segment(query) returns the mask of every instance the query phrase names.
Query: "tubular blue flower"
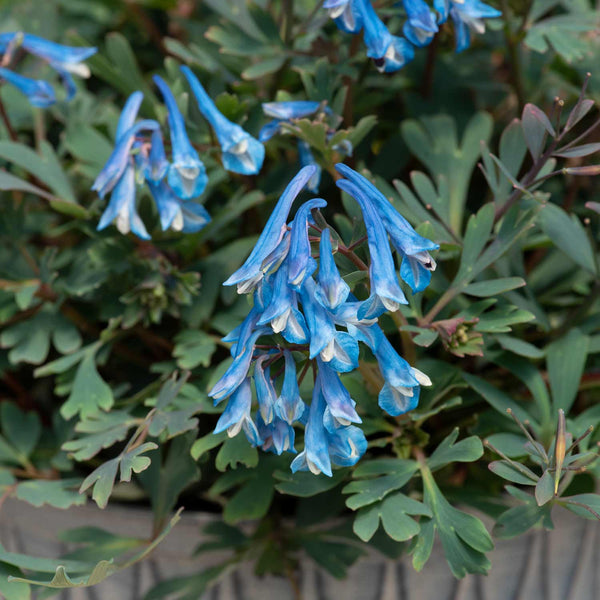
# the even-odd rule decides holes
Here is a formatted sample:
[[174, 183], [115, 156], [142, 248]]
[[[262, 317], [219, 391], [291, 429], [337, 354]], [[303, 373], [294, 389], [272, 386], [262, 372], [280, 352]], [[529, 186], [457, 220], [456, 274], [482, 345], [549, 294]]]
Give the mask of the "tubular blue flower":
[[262, 419], [262, 422], [266, 425], [270, 424], [273, 420], [275, 416], [275, 404], [277, 400], [277, 395], [270, 377], [270, 372], [269, 368], [263, 368], [263, 364], [270, 356], [265, 354], [258, 357], [254, 364], [254, 375], [253, 375], [259, 408], [259, 413]]
[[456, 41], [456, 51], [460, 52], [469, 47], [470, 43], [470, 29], [480, 34], [485, 33], [485, 18], [495, 18], [503, 15], [500, 11], [478, 0], [450, 0], [450, 15], [454, 21]]
[[305, 281], [299, 292], [306, 320], [310, 334], [310, 358], [313, 359], [326, 348], [331, 345], [336, 333], [335, 325], [331, 316], [315, 299], [316, 285], [312, 277], [308, 277]]
[[273, 279], [272, 295], [257, 324], [262, 325], [270, 324], [274, 333], [281, 333], [289, 343], [304, 344], [308, 342], [309, 336], [304, 317], [297, 307], [297, 301], [296, 292], [289, 287], [287, 282], [288, 274], [287, 261], [285, 261], [276, 272]]
[[109, 203], [102, 216], [98, 224], [97, 229], [102, 230], [114, 221], [117, 228], [121, 233], [125, 234], [130, 231], [142, 239], [150, 240], [150, 236], [146, 230], [142, 221], [137, 213], [135, 205], [135, 174], [132, 162], [131, 161], [113, 189]]
[[333, 418], [341, 425], [347, 425], [351, 423], [358, 423], [362, 422], [355, 409], [356, 403], [351, 397], [349, 393], [342, 383], [337, 372], [327, 363], [321, 359], [317, 358], [319, 384], [328, 408]]
[[437, 20], [440, 25], [446, 22], [449, 15], [451, 0], [433, 0], [434, 9], [438, 12], [438, 18]]
[[356, 0], [326, 0], [322, 7], [327, 9], [330, 17], [334, 20], [338, 28], [344, 32], [354, 34], [359, 33], [363, 26], [363, 15], [361, 3]]
[[285, 450], [295, 454], [296, 451], [294, 447], [295, 435], [294, 428], [290, 425], [276, 416], [271, 423], [265, 424], [259, 414], [257, 417], [257, 423], [259, 434], [263, 440], [262, 449], [268, 451], [281, 455]]
[[431, 272], [435, 270], [436, 264], [428, 252], [438, 249], [439, 245], [419, 235], [405, 218], [400, 215], [387, 198], [370, 182], [364, 177], [346, 165], [336, 164], [336, 170], [346, 178], [360, 188], [374, 207], [390, 237], [392, 244], [402, 256], [402, 263], [400, 271], [401, 278], [409, 285], [414, 293], [421, 291], [427, 287], [431, 278]]
[[288, 283], [296, 290], [300, 288], [305, 279], [315, 271], [317, 266], [316, 262], [311, 256], [311, 250], [308, 232], [308, 222], [312, 221], [311, 210], [321, 208], [327, 205], [325, 200], [319, 198], [315, 198], [306, 202], [299, 208], [291, 225], [291, 238], [290, 247], [287, 260], [288, 264]]
[[293, 202], [299, 193], [303, 189], [314, 173], [314, 167], [304, 167], [290, 182], [279, 199], [253, 250], [243, 265], [226, 280], [223, 285], [238, 285], [238, 292], [243, 293], [257, 284], [265, 276], [262, 268], [263, 262], [270, 254], [276, 250], [286, 231], [286, 221]]
[[81, 77], [89, 77], [90, 71], [87, 65], [80, 64], [85, 60], [97, 52], [97, 48], [93, 47], [75, 47], [58, 44], [34, 35], [25, 33], [23, 36], [21, 44], [24, 49], [48, 62], [52, 67], [60, 71], [64, 71], [75, 74]]
[[309, 145], [303, 140], [298, 140], [298, 145], [297, 143], [300, 164], [302, 167], [312, 165], [316, 167], [316, 171], [307, 184], [307, 189], [313, 193], [318, 193], [321, 176], [321, 168], [316, 161]]
[[91, 189], [97, 191], [101, 199], [116, 185], [129, 163], [130, 153], [135, 141], [136, 136], [143, 130], [153, 131], [159, 128], [159, 124], [155, 121], [151, 120], [143, 120], [130, 126], [126, 130], [123, 125], [130, 121], [137, 101], [132, 95], [128, 101], [122, 114], [117, 129], [116, 145], [111, 155], [94, 182]]
[[375, 325], [369, 327], [358, 327], [363, 335], [363, 341], [369, 346], [376, 358], [385, 383], [379, 395], [379, 404], [381, 408], [393, 416], [397, 416], [415, 408], [418, 403], [420, 385], [430, 386], [431, 382], [427, 376], [419, 370], [413, 367], [397, 353], [379, 326]]
[[168, 171], [168, 178], [169, 184], [177, 195], [183, 199], [189, 199], [197, 197], [202, 194], [207, 184], [207, 179], [205, 167], [198, 154], [191, 144], [186, 131], [184, 120], [171, 91], [163, 79], [156, 75], [152, 78], [160, 91], [167, 107], [173, 159]]
[[355, 198], [360, 205], [367, 231], [370, 256], [370, 265], [369, 270], [371, 286], [371, 293], [369, 298], [358, 311], [358, 318], [374, 318], [382, 314], [387, 310], [393, 312], [398, 310], [400, 304], [406, 304], [407, 301], [398, 283], [393, 258], [389, 246], [387, 234], [383, 225], [368, 199], [361, 189], [348, 180], [341, 179], [336, 182], [339, 188], [345, 191]]
[[263, 443], [257, 428], [250, 415], [252, 398], [250, 380], [245, 377], [230, 399], [224, 411], [220, 417], [213, 433], [216, 434], [226, 430], [229, 437], [234, 437], [243, 429], [249, 442], [253, 446], [257, 446]]
[[163, 180], [168, 171], [170, 163], [167, 159], [165, 152], [162, 134], [160, 130], [156, 130], [152, 133], [150, 150], [148, 154], [148, 159], [145, 165], [144, 174], [146, 180], [157, 183]]
[[182, 65], [181, 70], [184, 74], [198, 103], [199, 109], [211, 125], [219, 141], [223, 153], [222, 159], [225, 169], [237, 173], [248, 175], [258, 174], [264, 161], [265, 150], [263, 144], [253, 137], [237, 124], [233, 123], [220, 113], [213, 102], [189, 67]]
[[336, 331], [334, 335], [325, 348], [320, 352], [320, 356], [323, 361], [328, 362], [335, 371], [343, 373], [352, 371], [358, 367], [359, 348], [356, 339], [349, 333], [340, 331]]
[[314, 474], [323, 473], [328, 476], [332, 477], [331, 463], [329, 452], [329, 445], [327, 432], [324, 426], [323, 421], [326, 404], [319, 383], [315, 382], [308, 420], [305, 430], [305, 449], [291, 462], [291, 469], [294, 473], [300, 470], [309, 470]]
[[[263, 112], [268, 116], [281, 120], [287, 120], [303, 118], [311, 115], [317, 112], [323, 103], [316, 101], [283, 101], [281, 102], [270, 102], [262, 104]], [[322, 107], [325, 112], [329, 113], [332, 111], [327, 107]]]
[[330, 231], [329, 229], [322, 230], [319, 251], [319, 259], [318, 286], [315, 292], [315, 299], [323, 306], [333, 311], [346, 301], [350, 291], [348, 284], [342, 279], [336, 266], [332, 251]]
[[281, 124], [286, 121], [274, 119], [263, 126], [259, 132], [258, 137], [259, 141], [263, 143], [266, 142], [276, 135], [281, 132]]
[[210, 215], [202, 205], [192, 201], [183, 201], [175, 195], [170, 187], [163, 181], [157, 184], [149, 180], [148, 185], [158, 208], [162, 231], [165, 231], [170, 228], [176, 231], [180, 231], [186, 233], [194, 233], [200, 230], [211, 221]]
[[403, 32], [407, 39], [415, 46], [422, 47], [429, 44], [438, 30], [435, 17], [435, 13], [431, 10], [425, 0], [403, 0], [403, 4], [409, 19], [404, 23]]
[[297, 378], [296, 364], [290, 352], [285, 349], [284, 354], [285, 368], [283, 384], [280, 396], [277, 399], [275, 405], [275, 412], [278, 417], [290, 425], [301, 418], [305, 409], [305, 405], [300, 396]]
[[351, 425], [345, 426], [341, 425], [331, 414], [328, 407], [324, 414], [324, 424], [327, 434], [329, 448], [328, 449], [332, 463], [338, 466], [352, 466], [357, 463], [367, 448], [367, 441], [364, 434], [360, 428]]
[[237, 351], [233, 361], [222, 377], [207, 394], [214, 399], [215, 406], [224, 399], [232, 394], [242, 383], [245, 379], [252, 361], [254, 351], [254, 347], [258, 338], [267, 331], [263, 328], [253, 332], [249, 337], [245, 345], [241, 348], [239, 341], [236, 347]]
[[26, 77], [13, 72], [6, 68], [0, 67], [0, 77], [23, 93], [32, 105], [43, 108], [50, 106], [56, 102], [56, 98], [52, 86], [47, 82], [43, 80], [38, 80]]

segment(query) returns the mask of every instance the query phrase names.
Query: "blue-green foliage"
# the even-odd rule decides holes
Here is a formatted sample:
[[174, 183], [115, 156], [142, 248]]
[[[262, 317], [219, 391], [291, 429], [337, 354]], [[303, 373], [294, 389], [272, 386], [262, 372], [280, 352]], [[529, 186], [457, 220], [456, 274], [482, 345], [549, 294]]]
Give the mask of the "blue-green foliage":
[[[425, 566], [437, 537], [455, 577], [489, 571], [493, 538], [515, 537], [534, 527], [552, 528], [553, 510], [567, 509], [584, 518], [600, 519], [598, 442], [600, 325], [599, 204], [593, 193], [598, 168], [598, 82], [586, 73], [600, 63], [599, 20], [592, 0], [515, 2], [430, 0], [369, 1], [207, 0], [190, 9], [171, 1], [24, 1], [2, 4], [0, 112], [0, 375], [0, 507], [7, 498], [65, 509], [93, 500], [100, 508], [127, 497], [145, 498], [155, 517], [152, 540], [124, 538], [91, 527], [65, 533], [63, 540], [80, 544], [78, 555], [45, 559], [0, 550], [1, 595], [29, 599], [34, 585], [56, 589], [92, 585], [147, 556], [177, 522], [177, 508], [218, 510], [198, 551], [230, 551], [227, 558], [208, 570], [163, 582], [147, 598], [196, 598], [225, 572], [249, 559], [258, 572], [294, 578], [301, 555], [308, 556], [336, 577], [343, 577], [368, 544], [395, 558], [408, 553], [416, 570]], [[472, 509], [485, 513], [495, 523], [489, 532]]]

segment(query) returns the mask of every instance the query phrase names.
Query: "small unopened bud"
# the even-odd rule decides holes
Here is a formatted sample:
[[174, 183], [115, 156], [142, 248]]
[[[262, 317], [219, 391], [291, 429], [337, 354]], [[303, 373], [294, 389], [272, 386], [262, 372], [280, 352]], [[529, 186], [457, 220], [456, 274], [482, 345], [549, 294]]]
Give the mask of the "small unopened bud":
[[587, 165], [589, 166], [574, 167], [570, 167], [563, 169], [564, 173], [577, 176], [594, 176], [600, 174], [600, 165]]
[[555, 449], [555, 467], [556, 465], [554, 490], [555, 496], [557, 493], [563, 464], [566, 452], [566, 425], [564, 411], [559, 408], [558, 415], [558, 419]]

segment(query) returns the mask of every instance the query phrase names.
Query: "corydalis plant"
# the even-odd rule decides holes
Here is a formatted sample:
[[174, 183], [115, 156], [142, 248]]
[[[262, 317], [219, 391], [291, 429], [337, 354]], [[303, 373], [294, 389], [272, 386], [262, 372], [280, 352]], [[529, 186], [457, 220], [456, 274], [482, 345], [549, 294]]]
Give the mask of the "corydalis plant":
[[[217, 424], [215, 433], [226, 431], [233, 437], [243, 429], [251, 444], [279, 454], [286, 450], [295, 453], [295, 424], [305, 424], [304, 449], [292, 462], [292, 471], [303, 470], [332, 475], [332, 465], [347, 466], [355, 464], [366, 450], [367, 442], [361, 429], [353, 424], [361, 422], [355, 403], [339, 376], [359, 367], [359, 343], [365, 343], [377, 360], [383, 383], [379, 396], [379, 405], [390, 415], [397, 416], [417, 407], [420, 387], [431, 383], [426, 375], [408, 364], [396, 351], [378, 324], [378, 319], [383, 313], [396, 311], [407, 301], [398, 281], [390, 241], [402, 258], [401, 278], [415, 293], [425, 288], [435, 264], [429, 252], [438, 248], [436, 244], [420, 236], [375, 187], [356, 171], [340, 164], [335, 168], [345, 177], [336, 184], [356, 199], [363, 213], [371, 262], [369, 267], [370, 295], [363, 301], [356, 299], [335, 263], [335, 250], [362, 261], [335, 236], [335, 246], [332, 242], [332, 229], [317, 224], [313, 214], [327, 204], [320, 198], [310, 199], [300, 206], [291, 222], [287, 222], [293, 202], [315, 174], [315, 166], [304, 167], [290, 183], [280, 198], [248, 260], [224, 284], [237, 286], [239, 293], [253, 293], [254, 305], [241, 325], [223, 339], [232, 343], [232, 363], [209, 393], [217, 404], [229, 397], [228, 404]], [[299, 384], [312, 368], [314, 381], [311, 405], [307, 408], [300, 395]], [[251, 378], [254, 382], [258, 407], [255, 417], [252, 405]], [[319, 243], [313, 252], [312, 242]]]

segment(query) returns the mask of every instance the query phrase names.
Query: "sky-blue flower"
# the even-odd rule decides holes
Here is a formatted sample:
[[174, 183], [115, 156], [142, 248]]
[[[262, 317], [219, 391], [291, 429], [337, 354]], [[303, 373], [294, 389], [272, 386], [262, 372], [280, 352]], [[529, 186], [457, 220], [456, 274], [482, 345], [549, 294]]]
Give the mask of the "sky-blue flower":
[[407, 39], [415, 46], [422, 47], [429, 44], [438, 30], [435, 14], [424, 0], [403, 0], [403, 4], [408, 18], [403, 27], [403, 32]]
[[208, 181], [204, 164], [193, 147], [188, 137], [183, 116], [178, 107], [175, 99], [171, 91], [163, 79], [156, 75], [152, 78], [161, 92], [167, 108], [172, 150], [172, 161], [168, 170], [168, 178], [169, 184], [177, 195], [183, 199], [195, 198], [201, 195], [205, 188]]
[[280, 197], [259, 238], [250, 255], [241, 267], [226, 280], [223, 285], [238, 285], [238, 292], [243, 293], [257, 284], [264, 276], [262, 268], [263, 262], [278, 246], [286, 231], [286, 222], [293, 202], [300, 192], [306, 185], [314, 173], [315, 168], [310, 166], [302, 168], [290, 182]]
[[308, 143], [303, 140], [298, 140], [297, 144], [299, 160], [301, 167], [312, 165], [316, 167], [316, 171], [307, 184], [307, 189], [313, 193], [318, 194], [322, 169], [316, 161]]
[[315, 292], [315, 299], [326, 308], [333, 310], [337, 308], [346, 301], [350, 291], [348, 284], [341, 278], [333, 256], [330, 231], [329, 229], [324, 229], [321, 234], [319, 250], [319, 261], [318, 286]]
[[283, 354], [285, 363], [284, 378], [280, 396], [277, 399], [275, 405], [275, 414], [282, 420], [291, 425], [302, 417], [305, 409], [305, 405], [301, 398], [298, 385], [297, 377], [296, 364], [291, 352], [285, 350]]
[[356, 403], [351, 397], [350, 394], [343, 384], [337, 372], [326, 362], [317, 357], [318, 372], [317, 376], [324, 397], [331, 414], [341, 425], [347, 425], [351, 423], [358, 423], [362, 422], [355, 409]]
[[211, 125], [219, 141], [223, 153], [222, 158], [225, 169], [237, 173], [248, 175], [253, 175], [259, 172], [263, 164], [265, 152], [263, 144], [253, 137], [237, 124], [233, 123], [220, 113], [212, 100], [208, 95], [197, 78], [187, 66], [182, 66], [181, 70], [185, 76], [197, 101], [199, 109]]
[[256, 359], [254, 365], [254, 372], [253, 376], [260, 415], [264, 424], [267, 425], [273, 421], [275, 414], [274, 409], [277, 396], [273, 383], [270, 376], [270, 371], [269, 367], [264, 368], [262, 364], [270, 358], [268, 354], [263, 354]]
[[6, 68], [0, 67], [0, 77], [24, 94], [32, 105], [43, 108], [47, 107], [55, 103], [56, 99], [53, 87], [47, 81], [34, 79], [20, 75]]

